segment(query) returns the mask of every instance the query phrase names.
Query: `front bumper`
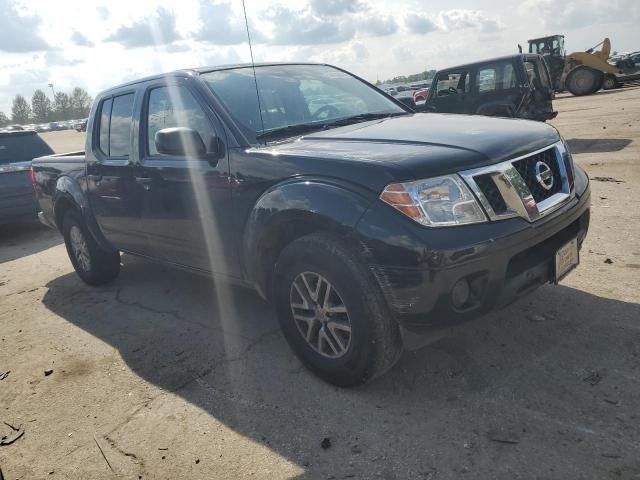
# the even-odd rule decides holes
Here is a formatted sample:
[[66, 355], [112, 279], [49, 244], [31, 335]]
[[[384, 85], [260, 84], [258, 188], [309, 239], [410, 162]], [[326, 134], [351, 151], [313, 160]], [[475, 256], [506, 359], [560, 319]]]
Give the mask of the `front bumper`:
[[[451, 326], [462, 321], [477, 317], [491, 310], [508, 304], [546, 283], [554, 281], [554, 255], [559, 248], [573, 238], [577, 238], [580, 247], [587, 233], [590, 215], [590, 193], [588, 185], [585, 190], [551, 215], [533, 223], [517, 218], [481, 224], [441, 229], [428, 229], [403, 222], [403, 228], [399, 228], [397, 214], [385, 208], [371, 208], [357, 225], [363, 254], [395, 317], [406, 330], [417, 332]], [[472, 301], [457, 309], [452, 299], [452, 289], [460, 279], [466, 279], [471, 287]]]

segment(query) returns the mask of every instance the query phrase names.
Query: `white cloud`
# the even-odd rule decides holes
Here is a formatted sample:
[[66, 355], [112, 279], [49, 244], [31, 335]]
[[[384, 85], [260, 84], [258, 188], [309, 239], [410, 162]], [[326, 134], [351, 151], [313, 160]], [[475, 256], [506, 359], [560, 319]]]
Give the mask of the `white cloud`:
[[39, 30], [42, 20], [40, 16], [19, 11], [15, 4], [9, 0], [0, 0], [0, 11], [2, 15], [2, 23], [0, 26], [0, 51], [16, 53], [47, 50], [51, 47], [40, 35]]
[[[526, 45], [527, 38], [560, 32], [565, 34], [569, 51], [585, 50], [610, 35], [614, 51], [638, 49], [639, 3], [635, 0], [525, 0], [520, 8], [489, 0], [467, 1], [452, 9], [451, 1], [432, 0], [427, 3], [413, 0], [245, 0], [257, 61], [321, 61], [335, 64], [371, 81], [419, 72], [516, 52], [516, 44]], [[37, 87], [49, 94], [48, 83], [53, 82], [57, 91], [81, 86], [94, 96], [101, 90], [131, 79], [180, 68], [250, 61], [241, 0], [102, 0], [83, 2], [75, 0], [0, 0], [1, 21], [0, 40], [0, 111], [9, 112], [12, 96], [19, 92], [29, 99]], [[116, 41], [105, 42], [104, 38], [119, 32], [125, 34]]]
[[365, 3], [359, 0], [310, 0], [310, 4], [315, 13], [322, 15], [334, 16], [347, 14], [365, 10], [368, 8]]
[[122, 25], [112, 34], [105, 39], [106, 42], [116, 42], [130, 48], [151, 46], [171, 43], [181, 38], [176, 29], [176, 19], [174, 13], [160, 6], [152, 16], [139, 19], [129, 25]]

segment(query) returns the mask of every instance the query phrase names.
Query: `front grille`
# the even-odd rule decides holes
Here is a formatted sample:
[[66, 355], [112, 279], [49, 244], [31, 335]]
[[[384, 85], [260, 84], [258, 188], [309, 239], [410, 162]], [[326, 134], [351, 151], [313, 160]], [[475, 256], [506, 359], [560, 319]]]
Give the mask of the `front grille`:
[[[562, 190], [562, 182], [556, 154], [556, 149], [552, 147], [536, 154], [514, 162], [513, 165], [525, 182], [531, 193], [534, 199], [538, 203], [543, 201]], [[538, 180], [536, 176], [536, 164], [543, 161], [551, 170], [553, 177], [553, 184], [551, 188], [547, 190]]]
[[[575, 194], [573, 186], [574, 174], [571, 158], [563, 142], [559, 141], [553, 145], [527, 155], [487, 166], [459, 172], [459, 174], [473, 191], [491, 220], [500, 220], [519, 216], [531, 222], [549, 214], [571, 199]], [[544, 188], [551, 183], [550, 189]]]
[[475, 181], [496, 214], [504, 214], [507, 210], [507, 206], [502, 196], [490, 174], [485, 174], [474, 177]]

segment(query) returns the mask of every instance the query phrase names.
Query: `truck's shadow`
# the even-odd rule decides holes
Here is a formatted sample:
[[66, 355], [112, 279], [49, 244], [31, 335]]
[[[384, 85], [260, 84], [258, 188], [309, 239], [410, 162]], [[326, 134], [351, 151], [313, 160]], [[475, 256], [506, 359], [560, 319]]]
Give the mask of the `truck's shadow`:
[[566, 140], [570, 149], [573, 154], [592, 153], [607, 153], [620, 151], [628, 146], [633, 141], [630, 139], [606, 138], [598, 139], [586, 139], [575, 138]]
[[[304, 370], [284, 342], [270, 308], [250, 291], [218, 284], [197, 276], [125, 257], [123, 272], [114, 284], [101, 288], [88, 288], [71, 273], [50, 282], [43, 303], [53, 312], [115, 348], [132, 371], [146, 381], [185, 399], [249, 439], [266, 446], [304, 469], [304, 478], [324, 478], [357, 472], [359, 478], [370, 478], [384, 470], [426, 472], [432, 467], [446, 470], [473, 462], [463, 444], [485, 449], [485, 455], [499, 454], [502, 462], [516, 461], [517, 445], [507, 451], [504, 444], [488, 440], [489, 430], [517, 430], [518, 440], [526, 440], [536, 451], [525, 454], [542, 459], [539, 464], [556, 467], [556, 474], [583, 464], [585, 474], [602, 461], [598, 449], [607, 449], [611, 439], [580, 434], [584, 441], [567, 447], [559, 457], [553, 439], [559, 428], [577, 436], [572, 424], [602, 432], [628, 414], [632, 414], [640, 389], [633, 376], [640, 344], [640, 305], [597, 297], [568, 287], [546, 287], [519, 304], [456, 329], [451, 335], [424, 349], [406, 354], [394, 370], [366, 387], [344, 391], [323, 383]], [[603, 378], [599, 391], [582, 380], [596, 369]], [[424, 450], [439, 449], [438, 445], [447, 445], [454, 450], [433, 459]], [[335, 445], [328, 451], [320, 450], [322, 437], [331, 436]], [[477, 477], [490, 476], [490, 465], [476, 467]], [[615, 395], [616, 407], [603, 402], [604, 395]], [[384, 465], [374, 460], [379, 456], [386, 459]], [[623, 456], [625, 447], [615, 447]]]
[[62, 243], [62, 238], [58, 232], [43, 226], [37, 221], [27, 223], [0, 225], [0, 264], [25, 256], [37, 253], [41, 251]]

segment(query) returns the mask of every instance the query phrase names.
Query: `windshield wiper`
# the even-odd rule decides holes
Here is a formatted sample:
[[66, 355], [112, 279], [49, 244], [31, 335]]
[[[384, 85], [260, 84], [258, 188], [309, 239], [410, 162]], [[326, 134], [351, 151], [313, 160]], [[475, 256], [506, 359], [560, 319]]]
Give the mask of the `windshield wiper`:
[[352, 124], [364, 121], [374, 120], [388, 118], [408, 114], [408, 112], [401, 112], [387, 113], [379, 112], [377, 113], [365, 113], [337, 119], [324, 123], [328, 127], [332, 127]]
[[296, 135], [308, 132], [314, 130], [321, 130], [327, 125], [323, 122], [314, 122], [312, 123], [306, 123], [289, 125], [282, 127], [280, 127], [265, 131], [256, 135], [256, 139], [264, 139], [284, 135]]
[[295, 124], [276, 128], [257, 134], [256, 138], [260, 140], [279, 136], [288, 135], [293, 136], [315, 130], [320, 130], [332, 127], [343, 126], [365, 121], [381, 119], [408, 114], [408, 112], [401, 112], [387, 113], [380, 112], [376, 113], [364, 113], [346, 117], [331, 120], [323, 122], [318, 122]]

